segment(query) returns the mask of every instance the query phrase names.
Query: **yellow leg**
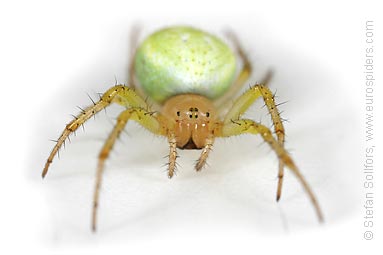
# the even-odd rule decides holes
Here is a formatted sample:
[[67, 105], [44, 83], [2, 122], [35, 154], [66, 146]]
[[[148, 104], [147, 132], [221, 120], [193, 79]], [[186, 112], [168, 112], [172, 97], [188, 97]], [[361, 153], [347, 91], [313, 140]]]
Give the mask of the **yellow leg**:
[[206, 163], [206, 161], [211, 150], [212, 150], [213, 143], [213, 139], [214, 138], [210, 137], [206, 140], [205, 146], [202, 150], [200, 157], [197, 162], [195, 166], [196, 171], [200, 171], [204, 166]]
[[169, 148], [170, 150], [169, 154], [168, 173], [168, 177], [171, 178], [172, 178], [175, 172], [176, 168], [177, 151], [176, 148], [176, 138], [173, 132], [168, 135]]
[[48, 158], [42, 173], [42, 177], [44, 178], [48, 171], [49, 167], [60, 148], [66, 140], [70, 134], [77, 130], [79, 126], [83, 125], [86, 121], [100, 111], [114, 102], [128, 107], [134, 107], [146, 109], [149, 111], [149, 107], [144, 100], [135, 93], [133, 89], [127, 87], [122, 85], [118, 85], [111, 88], [105, 92], [98, 102], [93, 104], [85, 109], [72, 120], [65, 128], [61, 135], [57, 141]]
[[124, 111], [118, 116], [116, 124], [105, 143], [99, 154], [99, 158], [96, 177], [95, 187], [93, 200], [92, 223], [92, 230], [96, 232], [97, 212], [102, 176], [104, 169], [104, 164], [117, 139], [127, 124], [128, 120], [134, 120], [153, 133], [160, 135], [164, 135], [165, 130], [160, 124], [157, 118], [150, 113], [145, 110], [141, 108], [132, 108]]
[[302, 185], [309, 197], [316, 211], [319, 221], [323, 222], [323, 216], [319, 205], [315, 196], [310, 187], [297, 167], [290, 156], [280, 143], [274, 138], [270, 130], [266, 127], [262, 125], [251, 120], [245, 119], [239, 120], [234, 120], [229, 123], [224, 123], [221, 128], [217, 130], [217, 136], [225, 137], [243, 134], [245, 133], [256, 134], [260, 134], [264, 140], [267, 142], [277, 155], [280, 161], [290, 169], [298, 179]]
[[[239, 120], [242, 114], [260, 97], [262, 97], [269, 112], [274, 126], [274, 131], [276, 134], [279, 143], [283, 148], [285, 137], [285, 132], [284, 127], [281, 120], [280, 115], [275, 103], [274, 96], [270, 90], [266, 86], [262, 84], [253, 86], [237, 99], [231, 109], [226, 116], [223, 123], [227, 124], [233, 121]], [[277, 197], [277, 201], [280, 199], [284, 174], [284, 170], [283, 161], [279, 162], [278, 180]]]

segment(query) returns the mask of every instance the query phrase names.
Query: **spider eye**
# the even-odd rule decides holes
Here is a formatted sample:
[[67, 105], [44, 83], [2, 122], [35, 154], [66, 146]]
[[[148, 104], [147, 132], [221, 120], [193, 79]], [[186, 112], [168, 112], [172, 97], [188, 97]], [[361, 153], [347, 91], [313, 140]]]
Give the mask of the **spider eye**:
[[209, 117], [210, 115], [210, 113], [208, 112], [206, 112], [206, 117]]
[[177, 116], [180, 116], [180, 111], [177, 111], [176, 115], [177, 113]]

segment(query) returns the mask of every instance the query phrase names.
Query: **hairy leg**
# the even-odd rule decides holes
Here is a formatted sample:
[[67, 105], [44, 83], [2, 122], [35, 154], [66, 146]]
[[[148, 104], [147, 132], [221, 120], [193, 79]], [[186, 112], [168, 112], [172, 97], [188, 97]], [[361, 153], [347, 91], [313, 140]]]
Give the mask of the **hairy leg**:
[[302, 185], [309, 197], [316, 211], [319, 221], [323, 222], [323, 216], [320, 207], [314, 194], [307, 182], [295, 164], [290, 156], [284, 148], [273, 136], [271, 132], [268, 128], [263, 125], [247, 119], [242, 119], [240, 120], [234, 120], [229, 123], [223, 123], [221, 127], [217, 133], [217, 137], [225, 137], [243, 134], [245, 133], [256, 134], [260, 134], [266, 143], [267, 142], [277, 155], [280, 161], [289, 168], [298, 179]]
[[169, 148], [170, 150], [169, 154], [168, 173], [168, 177], [171, 178], [172, 178], [175, 172], [176, 168], [177, 151], [176, 148], [176, 138], [173, 132], [168, 135]]
[[104, 165], [105, 161], [109, 156], [110, 152], [114, 145], [116, 140], [124, 129], [126, 125], [129, 120], [134, 120], [153, 133], [160, 135], [164, 135], [164, 129], [160, 124], [157, 118], [147, 111], [140, 108], [131, 108], [122, 112], [117, 118], [117, 122], [109, 136], [105, 142], [99, 154], [99, 156], [94, 193], [93, 201], [92, 222], [92, 230], [96, 232], [97, 212], [102, 176], [104, 169]]
[[[279, 143], [283, 148], [285, 139], [285, 130], [278, 110], [275, 101], [274, 96], [265, 84], [257, 84], [248, 90], [236, 100], [230, 111], [229, 111], [225, 117], [224, 122], [226, 124], [230, 123], [231, 121], [235, 121], [239, 120], [243, 113], [260, 97], [262, 97], [269, 112], [274, 126], [274, 131], [277, 137]], [[284, 168], [283, 161], [279, 162], [278, 180], [277, 197], [277, 201], [280, 199], [283, 181], [284, 172]]]
[[197, 162], [195, 166], [196, 171], [200, 171], [204, 166], [206, 163], [206, 161], [210, 152], [212, 149], [213, 144], [214, 140], [212, 137], [209, 137], [206, 141], [205, 146], [202, 150], [200, 157]]
[[114, 102], [129, 107], [135, 107], [139, 108], [148, 109], [149, 108], [144, 99], [138, 96], [131, 88], [121, 85], [117, 85], [107, 90], [104, 94], [103, 94], [98, 102], [90, 106], [85, 109], [79, 114], [67, 125], [57, 141], [50, 154], [47, 160], [42, 173], [43, 178], [45, 177], [48, 171], [49, 167], [60, 148], [65, 142], [69, 135], [78, 129], [78, 127], [82, 125], [90, 118], [100, 111]]

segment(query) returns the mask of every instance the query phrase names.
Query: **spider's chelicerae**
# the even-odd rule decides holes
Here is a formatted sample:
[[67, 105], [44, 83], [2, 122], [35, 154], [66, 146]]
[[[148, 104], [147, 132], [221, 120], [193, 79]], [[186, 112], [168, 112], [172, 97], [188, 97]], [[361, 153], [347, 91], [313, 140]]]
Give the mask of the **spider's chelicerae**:
[[[51, 152], [45, 165], [42, 176], [46, 175], [54, 157], [69, 135], [96, 113], [113, 103], [126, 107], [119, 115], [116, 123], [99, 154], [93, 201], [92, 222], [92, 228], [95, 232], [101, 182], [105, 162], [116, 140], [125, 127], [129, 120], [134, 120], [151, 132], [160, 136], [165, 136], [168, 140], [170, 150], [169, 154], [168, 177], [172, 177], [176, 167], [177, 149], [197, 149], [202, 151], [195, 167], [196, 171], [200, 171], [204, 166], [214, 143], [215, 138], [223, 138], [243, 134], [258, 134], [268, 143], [279, 159], [277, 202], [280, 198], [285, 166], [293, 172], [303, 186], [315, 209], [319, 220], [323, 220], [321, 211], [313, 192], [284, 147], [285, 130], [272, 93], [266, 85], [271, 75], [267, 75], [263, 82], [250, 87], [246, 92], [237, 98], [224, 116], [220, 113], [226, 108], [226, 103], [245, 83], [251, 72], [251, 64], [233, 33], [229, 33], [230, 37], [242, 62], [242, 67], [238, 76], [236, 77], [237, 60], [232, 50], [218, 38], [203, 31], [188, 27], [171, 27], [156, 32], [145, 39], [138, 48], [130, 65], [130, 75], [129, 86], [117, 85], [109, 89], [101, 96], [99, 101], [88, 107], [75, 117], [65, 128]], [[250, 119], [240, 118], [259, 97], [263, 99], [272, 119], [275, 134], [267, 127]], [[160, 107], [155, 112], [147, 102], [147, 96]], [[142, 90], [138, 90], [135, 84], [139, 84]]]

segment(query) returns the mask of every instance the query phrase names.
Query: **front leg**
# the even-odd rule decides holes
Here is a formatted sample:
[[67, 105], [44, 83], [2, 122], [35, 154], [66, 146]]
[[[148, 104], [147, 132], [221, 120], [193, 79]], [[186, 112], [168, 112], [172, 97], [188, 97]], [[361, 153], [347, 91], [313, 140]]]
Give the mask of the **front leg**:
[[[275, 103], [274, 96], [271, 91], [267, 88], [266, 83], [270, 78], [271, 72], [266, 78], [264, 84], [258, 84], [252, 87], [237, 99], [228, 113], [225, 117], [224, 122], [225, 124], [229, 124], [233, 121], [237, 121], [258, 98], [262, 97], [269, 112], [274, 126], [274, 131], [277, 137], [279, 143], [283, 148], [285, 137], [285, 132], [279, 112]], [[279, 164], [277, 194], [276, 198], [278, 202], [281, 196], [284, 172], [284, 168], [283, 163], [281, 160]]]
[[242, 120], [232, 121], [230, 123], [222, 124], [221, 128], [217, 130], [217, 137], [226, 137], [248, 133], [253, 134], [260, 134], [266, 143], [267, 142], [277, 155], [280, 161], [290, 169], [298, 179], [302, 185], [309, 197], [316, 211], [319, 221], [322, 222], [323, 220], [323, 215], [321, 211], [320, 207], [314, 194], [309, 185], [297, 167], [288, 153], [284, 148], [273, 136], [271, 132], [268, 128], [263, 125], [247, 119], [240, 119]]
[[175, 135], [172, 131], [171, 133], [168, 134], [169, 151], [169, 155], [168, 172], [168, 177], [171, 178], [172, 178], [175, 172], [176, 168], [176, 160], [178, 156], [177, 155], [177, 151], [176, 146], [177, 148], [177, 143]]
[[165, 128], [161, 124], [158, 118], [151, 113], [141, 108], [131, 108], [124, 111], [118, 116], [117, 121], [112, 131], [107, 139], [104, 144], [99, 154], [95, 186], [93, 200], [92, 223], [92, 230], [96, 231], [97, 214], [97, 210], [99, 202], [99, 196], [101, 184], [105, 161], [109, 156], [109, 154], [113, 147], [117, 139], [120, 135], [129, 120], [134, 120], [142, 126], [151, 132], [157, 135], [165, 135]]
[[197, 162], [195, 166], [196, 171], [201, 171], [204, 166], [205, 166], [207, 158], [208, 158], [209, 154], [212, 149], [214, 140], [212, 136], [210, 136], [206, 139], [205, 144], [205, 145], [202, 149], [202, 151], [200, 157]]
[[149, 108], [145, 101], [135, 93], [133, 89], [122, 85], [116, 85], [105, 92], [97, 103], [95, 103], [85, 109], [72, 120], [65, 128], [61, 135], [57, 141], [48, 158], [42, 173], [42, 177], [44, 178], [48, 171], [49, 167], [60, 148], [65, 142], [69, 135], [77, 130], [79, 126], [83, 125], [86, 121], [100, 111], [108, 106], [114, 102], [126, 106], [147, 109]]

